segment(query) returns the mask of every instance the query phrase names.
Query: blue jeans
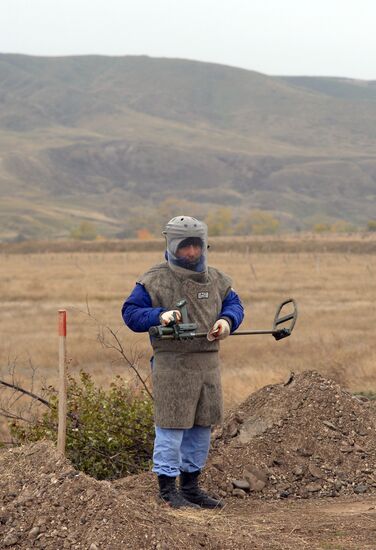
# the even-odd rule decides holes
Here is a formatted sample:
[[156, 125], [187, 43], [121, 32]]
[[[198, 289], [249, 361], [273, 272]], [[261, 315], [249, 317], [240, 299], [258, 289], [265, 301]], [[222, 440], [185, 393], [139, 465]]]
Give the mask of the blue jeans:
[[166, 475], [170, 477], [175, 477], [179, 476], [181, 471], [192, 472], [200, 470], [205, 466], [210, 446], [211, 427], [194, 426], [189, 429], [176, 429], [162, 428], [155, 426], [155, 439], [153, 457], [153, 467], [152, 471], [159, 475]]

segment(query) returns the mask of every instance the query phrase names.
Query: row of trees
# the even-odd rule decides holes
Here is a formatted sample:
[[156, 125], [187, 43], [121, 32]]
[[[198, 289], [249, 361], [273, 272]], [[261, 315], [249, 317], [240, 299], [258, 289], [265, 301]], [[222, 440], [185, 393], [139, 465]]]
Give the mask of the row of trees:
[[[139, 217], [128, 223], [129, 225], [133, 225], [133, 229], [121, 236], [135, 237], [141, 240], [149, 239], [160, 235], [161, 231], [167, 220], [171, 219], [174, 215], [193, 211], [198, 218], [202, 219], [207, 223], [210, 236], [248, 235], [250, 234], [261, 235], [274, 234], [278, 232], [280, 225], [279, 220], [268, 212], [260, 210], [252, 210], [236, 217], [232, 209], [228, 207], [220, 207], [205, 214], [199, 215], [192, 206], [183, 208], [180, 204], [179, 208], [172, 209], [172, 202], [168, 204], [162, 204], [162, 208], [158, 210], [152, 220]], [[84, 221], [70, 231], [71, 239], [88, 241], [99, 239], [99, 234], [95, 225], [88, 221]]]
[[[281, 221], [270, 212], [258, 209], [254, 209], [237, 213], [230, 207], [219, 207], [208, 212], [197, 212], [197, 206], [186, 201], [176, 201], [172, 198], [160, 203], [152, 217], [137, 215], [127, 221], [129, 229], [120, 235], [120, 237], [130, 237], [145, 240], [160, 236], [161, 230], [166, 222], [175, 215], [190, 212], [194, 212], [196, 216], [207, 223], [210, 236], [236, 236], [259, 235], [272, 235], [278, 233], [281, 229]], [[310, 230], [316, 233], [348, 233], [365, 230], [369, 232], [376, 232], [376, 219], [368, 221], [365, 228], [360, 228], [345, 220], [338, 220], [334, 222], [326, 221], [314, 221], [305, 225], [304, 230]], [[100, 238], [99, 234], [95, 225], [88, 221], [84, 221], [70, 231], [70, 237], [77, 240], [84, 240], [88, 241]], [[303, 228], [296, 228], [297, 232]]]
[[261, 235], [274, 234], [278, 232], [280, 225], [280, 221], [269, 212], [255, 209], [241, 215], [235, 219], [231, 208], [222, 207], [210, 212], [205, 219], [208, 226], [209, 235], [213, 236], [236, 235], [250, 235], [248, 234]]

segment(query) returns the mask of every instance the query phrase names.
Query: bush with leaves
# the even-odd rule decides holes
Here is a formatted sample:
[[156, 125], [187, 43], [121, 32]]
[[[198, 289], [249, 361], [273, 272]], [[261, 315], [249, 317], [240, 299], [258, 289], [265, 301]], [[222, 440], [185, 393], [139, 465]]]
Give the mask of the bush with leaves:
[[369, 220], [367, 224], [367, 231], [374, 232], [376, 232], [376, 220]]
[[70, 232], [70, 236], [72, 239], [88, 241], [95, 240], [98, 236], [96, 228], [91, 222], [87, 221], [82, 221], [78, 227], [72, 228]]
[[[89, 374], [81, 372], [79, 380], [68, 375], [67, 406], [67, 441], [66, 445], [67, 455], [76, 468], [98, 479], [116, 479], [148, 469], [152, 454], [154, 429], [152, 399], [143, 391], [136, 391], [119, 376], [107, 391], [95, 385]], [[49, 407], [42, 417], [28, 424], [12, 420], [10, 427], [12, 437], [17, 444], [33, 442], [46, 438], [56, 442], [57, 438], [58, 410], [58, 397], [55, 389], [51, 387], [47, 389]]]

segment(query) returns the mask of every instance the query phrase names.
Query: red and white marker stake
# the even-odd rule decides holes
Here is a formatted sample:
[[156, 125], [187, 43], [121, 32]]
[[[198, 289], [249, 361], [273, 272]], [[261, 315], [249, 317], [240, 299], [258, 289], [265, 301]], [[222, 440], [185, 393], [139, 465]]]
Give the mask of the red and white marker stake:
[[57, 448], [58, 452], [65, 454], [66, 438], [66, 427], [67, 405], [67, 391], [66, 368], [66, 336], [67, 332], [66, 325], [66, 310], [59, 310], [58, 315], [59, 352], [59, 394], [58, 417], [58, 429]]

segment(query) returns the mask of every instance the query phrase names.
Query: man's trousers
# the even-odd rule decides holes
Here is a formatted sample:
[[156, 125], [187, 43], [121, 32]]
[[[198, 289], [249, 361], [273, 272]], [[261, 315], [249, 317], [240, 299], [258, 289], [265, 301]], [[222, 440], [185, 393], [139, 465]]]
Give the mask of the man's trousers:
[[210, 445], [211, 427], [194, 426], [189, 429], [178, 429], [162, 428], [155, 426], [155, 439], [153, 457], [153, 471], [158, 475], [165, 475], [171, 477], [175, 477], [179, 476], [181, 471], [190, 472], [194, 472], [203, 468], [206, 462]]

